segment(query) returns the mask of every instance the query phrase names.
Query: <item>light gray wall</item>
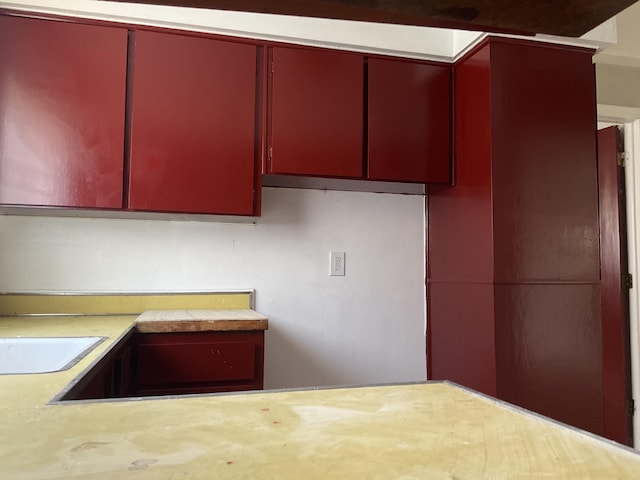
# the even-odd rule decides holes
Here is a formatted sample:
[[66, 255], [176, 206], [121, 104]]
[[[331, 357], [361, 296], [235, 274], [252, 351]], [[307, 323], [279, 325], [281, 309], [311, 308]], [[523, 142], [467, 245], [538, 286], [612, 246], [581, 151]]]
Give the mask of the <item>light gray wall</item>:
[[598, 63], [596, 67], [597, 100], [599, 104], [629, 107], [640, 108], [640, 68], [627, 66]]
[[[273, 188], [263, 189], [263, 215], [256, 225], [201, 222], [0, 216], [0, 292], [75, 291], [175, 291], [256, 288], [256, 308], [271, 319], [266, 346], [265, 387], [271, 388], [425, 380], [426, 376], [425, 357], [425, 225], [424, 196]], [[329, 251], [346, 251], [346, 277], [329, 277]]]

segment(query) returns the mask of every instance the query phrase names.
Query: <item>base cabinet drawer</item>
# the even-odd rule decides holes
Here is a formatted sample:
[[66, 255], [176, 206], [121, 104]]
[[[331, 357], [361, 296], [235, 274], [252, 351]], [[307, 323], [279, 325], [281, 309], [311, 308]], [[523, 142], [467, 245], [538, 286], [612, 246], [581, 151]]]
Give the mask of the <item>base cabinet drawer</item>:
[[137, 395], [153, 394], [196, 393], [259, 389], [263, 387], [264, 332], [204, 332], [202, 333], [174, 333], [138, 334], [135, 341], [135, 368], [133, 376]]

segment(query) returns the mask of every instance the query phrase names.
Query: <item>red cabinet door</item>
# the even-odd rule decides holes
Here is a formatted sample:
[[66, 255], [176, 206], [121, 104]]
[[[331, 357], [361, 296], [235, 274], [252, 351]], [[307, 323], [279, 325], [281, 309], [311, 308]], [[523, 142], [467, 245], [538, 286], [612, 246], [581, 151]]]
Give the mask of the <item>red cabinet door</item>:
[[272, 51], [271, 78], [270, 152], [269, 173], [338, 177], [363, 177], [363, 92], [364, 64], [362, 55], [334, 51], [275, 47]]
[[495, 256], [494, 260], [495, 278], [498, 283], [543, 282], [598, 282], [600, 278], [598, 206], [598, 174], [597, 167], [595, 78], [591, 51], [504, 41], [491, 44], [492, 79], [491, 130], [494, 140], [492, 146], [493, 220]]
[[127, 33], [125, 29], [14, 17], [0, 16], [0, 203], [9, 204], [103, 208], [118, 208], [122, 206], [127, 39]]
[[136, 32], [133, 60], [129, 201], [129, 209], [157, 211], [252, 215], [254, 211], [256, 113], [256, 46], [195, 37], [151, 32]]
[[383, 180], [446, 184], [451, 182], [451, 66], [429, 64], [395, 60], [371, 58], [368, 62], [368, 177], [375, 180]]

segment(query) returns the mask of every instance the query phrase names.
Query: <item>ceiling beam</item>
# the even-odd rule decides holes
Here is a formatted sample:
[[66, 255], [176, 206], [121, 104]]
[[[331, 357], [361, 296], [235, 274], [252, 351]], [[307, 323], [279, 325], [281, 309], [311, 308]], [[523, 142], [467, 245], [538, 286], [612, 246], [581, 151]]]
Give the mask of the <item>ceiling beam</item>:
[[533, 34], [538, 33], [578, 38], [632, 4], [637, 0], [114, 0], [126, 2], [251, 12], [385, 23], [462, 29], [504, 33]]

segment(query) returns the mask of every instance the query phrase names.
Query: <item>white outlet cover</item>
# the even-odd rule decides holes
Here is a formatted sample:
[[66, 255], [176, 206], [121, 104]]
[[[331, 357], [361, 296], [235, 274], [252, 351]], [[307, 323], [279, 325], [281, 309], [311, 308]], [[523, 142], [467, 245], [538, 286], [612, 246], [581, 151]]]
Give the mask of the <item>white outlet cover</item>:
[[330, 254], [330, 276], [345, 276], [345, 252], [333, 251]]

